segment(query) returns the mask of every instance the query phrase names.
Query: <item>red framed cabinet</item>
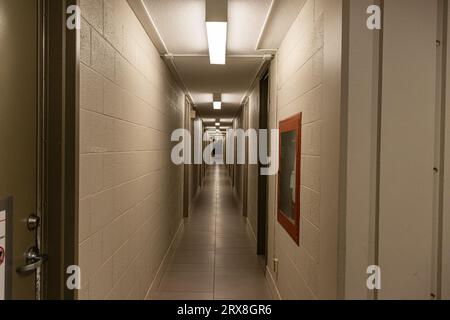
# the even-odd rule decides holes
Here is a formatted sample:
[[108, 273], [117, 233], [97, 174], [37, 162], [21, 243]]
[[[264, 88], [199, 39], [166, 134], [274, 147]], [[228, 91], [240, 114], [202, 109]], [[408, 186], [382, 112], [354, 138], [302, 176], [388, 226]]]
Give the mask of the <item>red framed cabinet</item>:
[[299, 245], [300, 233], [300, 196], [301, 174], [301, 142], [302, 120], [302, 114], [300, 113], [279, 123], [279, 162], [278, 185], [278, 206], [277, 219], [296, 244]]

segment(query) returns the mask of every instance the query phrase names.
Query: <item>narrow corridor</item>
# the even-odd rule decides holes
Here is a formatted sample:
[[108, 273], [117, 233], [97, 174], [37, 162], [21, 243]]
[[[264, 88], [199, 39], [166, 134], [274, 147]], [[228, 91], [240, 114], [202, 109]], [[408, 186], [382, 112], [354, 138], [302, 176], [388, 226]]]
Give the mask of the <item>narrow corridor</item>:
[[256, 241], [246, 223], [246, 219], [240, 215], [238, 204], [234, 197], [225, 166], [215, 166], [209, 168], [205, 179], [205, 183], [196, 200], [190, 217], [186, 219], [183, 233], [177, 247], [166, 268], [157, 289], [152, 295], [153, 300], [188, 299], [196, 300], [201, 299], [208, 300], [212, 299], [263, 300], [271, 299], [271, 295], [266, 283], [263, 258], [256, 256]]

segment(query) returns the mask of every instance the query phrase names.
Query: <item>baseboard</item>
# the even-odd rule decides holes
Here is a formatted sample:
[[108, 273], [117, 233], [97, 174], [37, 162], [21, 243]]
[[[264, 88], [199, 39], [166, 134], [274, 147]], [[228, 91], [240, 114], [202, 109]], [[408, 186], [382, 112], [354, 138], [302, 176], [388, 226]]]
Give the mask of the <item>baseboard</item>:
[[266, 280], [272, 295], [276, 300], [282, 300], [281, 296], [275, 281], [273, 277], [272, 278], [272, 274], [270, 271], [268, 266], [266, 266]]
[[171, 257], [172, 257], [183, 232], [184, 228], [184, 219], [182, 219], [177, 231], [175, 234], [173, 239], [159, 267], [155, 277], [150, 286], [145, 297], [145, 300], [150, 300], [150, 296], [155, 290], [161, 281], [164, 273], [169, 263], [170, 256]]

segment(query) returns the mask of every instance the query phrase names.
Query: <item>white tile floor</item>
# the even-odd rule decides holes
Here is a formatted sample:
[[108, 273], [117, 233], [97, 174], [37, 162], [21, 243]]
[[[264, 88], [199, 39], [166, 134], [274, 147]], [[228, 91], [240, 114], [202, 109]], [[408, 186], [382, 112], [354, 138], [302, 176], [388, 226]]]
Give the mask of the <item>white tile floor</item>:
[[247, 300], [268, 300], [272, 298], [266, 282], [263, 261], [256, 254], [256, 243], [247, 226], [246, 221], [239, 211], [238, 204], [233, 196], [231, 185], [225, 167], [221, 166], [209, 167], [204, 185], [194, 205], [194, 209], [190, 217], [186, 219], [184, 231], [180, 241], [165, 271], [157, 288], [152, 294], [151, 298], [155, 300], [220, 300], [224, 299]]

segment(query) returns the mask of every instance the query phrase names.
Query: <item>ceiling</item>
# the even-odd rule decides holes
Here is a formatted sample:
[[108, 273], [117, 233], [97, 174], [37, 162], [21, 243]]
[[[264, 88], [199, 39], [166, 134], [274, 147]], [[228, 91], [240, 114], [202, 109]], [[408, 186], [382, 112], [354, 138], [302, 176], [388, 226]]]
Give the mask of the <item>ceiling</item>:
[[[262, 65], [264, 53], [255, 50], [260, 35], [271, 4], [271, 0], [228, 0], [228, 23], [227, 60], [226, 65], [211, 65], [209, 61], [209, 55], [205, 23], [205, 0], [144, 0], [145, 5], [164, 44], [169, 54], [173, 55], [173, 61], [177, 72], [190, 95], [200, 116], [204, 118], [233, 118], [236, 114], [246, 93], [249, 89]], [[212, 103], [212, 93], [222, 93], [222, 110], [213, 110]]]
[[[208, 54], [208, 47], [205, 23], [205, 11], [206, 9], [205, 0], [144, 0], [146, 6], [168, 50], [173, 54]], [[256, 54], [255, 48], [271, 4], [271, 0], [228, 0], [228, 55], [243, 54]]]
[[[228, 0], [228, 26], [227, 59], [226, 65], [210, 65], [205, 22], [206, 0], [127, 0], [130, 4], [160, 53], [170, 57], [172, 71], [174, 71], [192, 99], [199, 115], [204, 119], [210, 120], [205, 125], [214, 125], [214, 119], [234, 118], [251, 86], [256, 78], [264, 62], [264, 56], [277, 48], [299, 11], [305, 0]], [[222, 110], [213, 110], [212, 103], [213, 93], [222, 93]], [[266, 44], [269, 50], [262, 50]]]
[[[227, 58], [227, 66], [217, 65], [211, 65], [209, 62], [209, 56], [203, 57], [180, 57], [175, 60], [176, 66], [196, 105], [197, 110], [203, 117], [234, 117], [241, 103], [243, 98], [256, 76], [262, 63], [262, 58]], [[218, 92], [222, 93], [222, 110], [213, 110], [212, 106], [213, 92]]]

